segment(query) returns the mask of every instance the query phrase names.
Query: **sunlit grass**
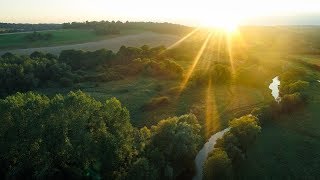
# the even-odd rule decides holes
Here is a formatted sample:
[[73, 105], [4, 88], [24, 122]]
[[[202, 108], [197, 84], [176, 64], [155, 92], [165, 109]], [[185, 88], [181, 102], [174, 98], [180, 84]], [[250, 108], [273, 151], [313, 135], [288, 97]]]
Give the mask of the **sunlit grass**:
[[210, 39], [212, 35], [212, 31], [211, 34], [210, 32], [202, 45], [193, 62], [193, 63], [189, 69], [187, 73], [180, 86], [181, 87], [181, 91], [185, 88], [191, 76], [194, 71], [194, 70], [203, 54], [204, 50], [205, 50]]

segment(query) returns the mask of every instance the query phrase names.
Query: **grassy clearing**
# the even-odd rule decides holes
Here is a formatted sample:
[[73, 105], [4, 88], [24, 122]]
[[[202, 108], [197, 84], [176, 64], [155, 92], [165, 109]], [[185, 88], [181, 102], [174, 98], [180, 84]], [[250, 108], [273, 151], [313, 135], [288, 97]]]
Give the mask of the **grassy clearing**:
[[[99, 36], [95, 34], [93, 30], [66, 29], [61, 29], [63, 30], [47, 31], [42, 31], [38, 33], [43, 34], [48, 33], [52, 34], [52, 38], [48, 40], [43, 40], [32, 42], [28, 41], [25, 36], [29, 33], [18, 33], [14, 34], [2, 35], [0, 37], [0, 49], [5, 49], [24, 48], [39, 47], [50, 46], [70, 44], [81, 43], [93, 41], [102, 40], [125, 35], [136, 34], [137, 34], [143, 31], [133, 30], [129, 30], [121, 32], [121, 34], [117, 35], [111, 35]], [[29, 34], [32, 33], [31, 31]]]
[[[197, 115], [203, 125], [204, 129], [208, 135], [221, 129], [226, 126], [230, 118], [237, 117], [249, 112], [255, 107], [260, 104], [265, 100], [264, 96], [264, 92], [258, 89], [240, 86], [218, 86], [208, 92], [208, 88], [204, 86], [200, 87], [187, 88], [179, 96], [177, 93], [177, 81], [159, 80], [152, 78], [142, 77], [138, 77], [103, 83], [81, 83], [75, 88], [66, 88], [62, 89], [53, 88], [41, 89], [37, 91], [49, 95], [53, 95], [57, 93], [67, 94], [70, 90], [80, 89], [98, 100], [103, 101], [112, 97], [116, 97], [129, 109], [132, 119], [134, 125], [140, 127], [145, 126], [150, 126], [156, 124], [159, 120], [178, 115], [185, 114], [191, 112]], [[205, 121], [208, 102], [211, 106], [210, 121]], [[152, 109], [145, 111], [142, 107], [152, 105]], [[211, 100], [207, 102], [207, 96], [212, 97]], [[162, 103], [163, 97], [165, 97], [165, 103]]]

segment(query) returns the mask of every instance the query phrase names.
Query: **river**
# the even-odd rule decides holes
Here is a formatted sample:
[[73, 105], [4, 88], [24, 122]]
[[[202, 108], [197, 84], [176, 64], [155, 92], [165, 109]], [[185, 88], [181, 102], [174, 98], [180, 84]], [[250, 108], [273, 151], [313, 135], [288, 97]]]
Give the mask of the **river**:
[[269, 90], [270, 88], [272, 92], [271, 93], [275, 100], [275, 101], [279, 103], [281, 100], [281, 96], [280, 98], [279, 91], [280, 81], [278, 76], [276, 76], [276, 77], [271, 80], [273, 80], [271, 84], [269, 86]]
[[229, 131], [229, 128], [227, 128], [223, 130], [219, 132], [218, 132], [211, 136], [209, 140], [205, 143], [203, 147], [198, 153], [195, 159], [196, 170], [196, 174], [193, 178], [193, 180], [202, 180], [203, 174], [203, 167], [205, 162], [207, 158], [209, 153], [214, 149], [214, 145], [216, 144], [217, 139], [221, 138], [224, 134], [225, 133]]

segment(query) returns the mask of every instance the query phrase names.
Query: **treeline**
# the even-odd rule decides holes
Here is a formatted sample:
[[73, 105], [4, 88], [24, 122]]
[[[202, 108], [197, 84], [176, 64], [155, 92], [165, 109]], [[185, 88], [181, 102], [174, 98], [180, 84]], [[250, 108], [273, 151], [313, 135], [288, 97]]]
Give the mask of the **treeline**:
[[0, 59], [0, 92], [1, 98], [16, 92], [24, 92], [38, 88], [49, 87], [73, 87], [75, 83], [86, 82], [104, 82], [122, 79], [129, 76], [142, 75], [155, 78], [178, 79], [182, 77], [184, 73], [183, 68], [170, 58], [162, 55], [162, 53], [166, 48], [160, 47], [151, 48], [147, 46], [143, 46], [139, 48], [128, 47], [122, 46], [117, 53], [103, 49], [91, 52], [78, 50], [66, 50], [61, 52], [59, 57], [48, 53], [35, 52], [28, 56], [19, 56], [9, 53], [2, 55]]
[[79, 91], [63, 96], [58, 94], [51, 98], [30, 92], [26, 94], [19, 93], [0, 100], [0, 173], [1, 179], [117, 179], [183, 179], [192, 177], [194, 166], [194, 160], [202, 140], [200, 134], [200, 126], [195, 116], [191, 114], [161, 120], [158, 124], [149, 128], [145, 127], [140, 129], [135, 128], [131, 125], [129, 112], [117, 99], [113, 98], [102, 103]]
[[58, 29], [59, 29], [63, 26], [60, 24], [23, 24], [17, 23], [19, 24], [11, 23], [0, 23], [0, 29], [3, 29], [0, 33], [9, 33], [18, 32], [35, 31], [51, 30]]
[[56, 56], [49, 54], [43, 54], [38, 52], [34, 52], [29, 56], [17, 56], [10, 53], [3, 54], [0, 60], [0, 93], [1, 97], [5, 97], [6, 95], [11, 94], [18, 91], [22, 92], [32, 90], [36, 88], [43, 87], [49, 87], [55, 84], [55, 85], [60, 86], [58, 85], [68, 86], [66, 83], [66, 79], [70, 79], [74, 78], [74, 74], [71, 71], [71, 67], [65, 63], [58, 61]]
[[123, 23], [124, 22], [119, 21], [115, 22], [116, 21], [90, 21], [92, 22], [87, 21], [85, 22], [80, 22], [64, 23], [63, 22], [62, 27], [66, 29], [93, 29], [96, 33], [100, 35], [117, 34], [124, 30], [143, 30], [156, 32], [160, 33], [179, 34], [184, 34], [190, 32], [193, 28], [177, 24], [165, 23], [143, 22], [129, 22], [127, 21]]

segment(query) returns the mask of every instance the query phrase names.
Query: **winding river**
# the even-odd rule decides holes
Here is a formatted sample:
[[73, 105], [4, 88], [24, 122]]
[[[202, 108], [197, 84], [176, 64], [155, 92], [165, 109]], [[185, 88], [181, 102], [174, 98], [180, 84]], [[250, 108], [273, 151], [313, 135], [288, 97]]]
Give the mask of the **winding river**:
[[[223, 136], [224, 134], [230, 130], [230, 128], [227, 128], [223, 130], [212, 135], [208, 141], [208, 142], [205, 143], [203, 147], [198, 153], [195, 159], [196, 173], [196, 174], [193, 178], [193, 180], [202, 180], [203, 174], [203, 167], [205, 162], [207, 158], [209, 153], [213, 150], [217, 140]], [[275, 101], [279, 103], [281, 101], [281, 97], [279, 95], [279, 89], [280, 81], [278, 76], [276, 76], [276, 77], [272, 79], [272, 83], [269, 85], [269, 89], [273, 90], [272, 91], [271, 93], [275, 100]], [[320, 83], [320, 80], [318, 80], [319, 81]]]
[[203, 168], [205, 161], [207, 158], [209, 153], [214, 149], [214, 145], [216, 144], [217, 139], [221, 138], [228, 130], [229, 132], [229, 128], [227, 128], [221, 131], [216, 133], [210, 137], [209, 141], [205, 143], [203, 147], [198, 153], [195, 159], [196, 170], [196, 174], [193, 178], [193, 180], [202, 180], [203, 174]]

